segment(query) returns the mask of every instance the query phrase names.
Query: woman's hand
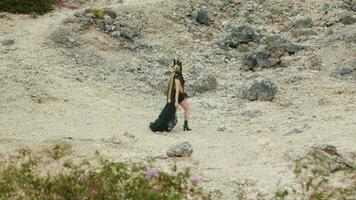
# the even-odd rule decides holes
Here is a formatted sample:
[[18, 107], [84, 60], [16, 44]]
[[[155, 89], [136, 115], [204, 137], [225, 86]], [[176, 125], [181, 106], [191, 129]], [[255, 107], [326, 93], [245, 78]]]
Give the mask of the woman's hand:
[[179, 104], [178, 102], [175, 102], [175, 107], [178, 108]]

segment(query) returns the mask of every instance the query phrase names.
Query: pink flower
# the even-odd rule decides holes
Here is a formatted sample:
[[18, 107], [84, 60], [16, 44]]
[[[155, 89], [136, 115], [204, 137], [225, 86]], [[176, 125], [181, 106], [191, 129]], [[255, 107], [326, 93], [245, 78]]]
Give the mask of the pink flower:
[[157, 169], [154, 169], [152, 168], [150, 169], [145, 172], [145, 176], [144, 177], [145, 179], [150, 180], [154, 178], [158, 177], [159, 174]]
[[203, 182], [202, 177], [198, 176], [192, 176], [188, 179], [190, 179], [190, 181], [193, 185], [197, 185]]

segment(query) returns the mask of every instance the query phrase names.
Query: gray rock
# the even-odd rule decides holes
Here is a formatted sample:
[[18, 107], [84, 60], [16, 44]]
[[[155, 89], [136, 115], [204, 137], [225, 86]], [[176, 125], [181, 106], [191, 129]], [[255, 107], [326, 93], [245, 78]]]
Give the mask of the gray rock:
[[354, 0], [345, 0], [339, 4], [338, 7], [338, 8], [351, 10], [355, 12], [356, 12], [356, 1]]
[[303, 131], [297, 128], [295, 128], [285, 134], [285, 136], [289, 135], [293, 135], [303, 133]]
[[12, 45], [16, 42], [15, 41], [14, 39], [4, 39], [3, 41], [2, 39], [2, 44], [8, 46], [8, 45]]
[[288, 52], [290, 54], [294, 54], [302, 49], [302, 47], [298, 45], [292, 43], [278, 35], [272, 35], [265, 38], [267, 46], [267, 50], [273, 49], [277, 49], [276, 48], [281, 52], [280, 57], [284, 52]]
[[135, 136], [127, 132], [126, 131], [123, 135], [126, 137], [131, 138], [129, 139], [134, 139], [135, 137]]
[[312, 19], [308, 17], [304, 18], [302, 18], [295, 21], [291, 24], [293, 28], [307, 28], [312, 27], [313, 23]]
[[116, 19], [117, 17], [117, 13], [111, 9], [109, 8], [105, 8], [103, 11], [105, 14], [106, 15], [110, 16], [112, 20], [113, 19]]
[[301, 50], [302, 50], [302, 47], [298, 45], [291, 43], [287, 43], [279, 45], [287, 52], [291, 55], [296, 53]]
[[86, 14], [85, 13], [80, 11], [81, 12], [77, 12], [73, 15], [76, 17], [85, 17]]
[[210, 19], [207, 11], [205, 10], [198, 10], [200, 11], [195, 11], [195, 13], [192, 13], [192, 15], [195, 19], [198, 22], [202, 24], [209, 25], [210, 23]]
[[247, 99], [251, 101], [259, 100], [262, 101], [270, 101], [273, 99], [277, 92], [277, 86], [272, 82], [268, 79], [261, 77], [259, 77], [247, 83], [242, 89], [242, 98]]
[[333, 76], [344, 79], [355, 78], [356, 78], [356, 67], [354, 66], [345, 66], [337, 68], [333, 74]]
[[172, 147], [167, 151], [166, 155], [169, 157], [188, 157], [192, 155], [193, 151], [192, 145], [188, 142], [184, 142], [180, 144], [178, 144]]
[[227, 131], [227, 128], [225, 126], [221, 126], [217, 128], [218, 133], [219, 132], [223, 132]]
[[250, 109], [252, 110], [248, 110], [241, 113], [242, 115], [242, 116], [250, 118], [254, 118], [261, 115], [262, 113], [260, 110], [256, 109]]
[[277, 67], [282, 64], [281, 57], [288, 54], [294, 54], [302, 49], [302, 47], [298, 45], [292, 43], [283, 38], [278, 35], [272, 35], [265, 38], [264, 42], [266, 45], [262, 50], [257, 52], [257, 53], [246, 55], [242, 61], [243, 65], [240, 70], [255, 70], [259, 68], [266, 68]]
[[233, 29], [231, 34], [225, 39], [225, 43], [228, 44], [226, 45], [232, 48], [237, 48], [238, 45], [242, 44], [246, 44], [250, 42], [258, 42], [259, 40], [259, 36], [256, 30], [249, 26], [245, 25], [241, 26], [240, 26]]
[[250, 70], [254, 70], [254, 68], [258, 66], [258, 64], [257, 60], [254, 55], [248, 55], [244, 57], [242, 63], [243, 65], [241, 66], [241, 70], [246, 71]]
[[212, 91], [216, 89], [217, 87], [217, 81], [215, 77], [211, 74], [202, 74], [194, 83], [192, 87], [193, 87], [193, 92], [196, 93], [203, 93], [208, 91]]
[[80, 44], [79, 40], [79, 36], [77, 35], [75, 30], [70, 28], [59, 28], [51, 34], [50, 39], [51, 37], [52, 41], [62, 46], [67, 48], [71, 48], [75, 46], [79, 46]]
[[256, 52], [255, 58], [259, 67], [264, 68], [269, 68], [277, 65], [281, 62], [279, 61], [281, 60], [273, 58], [269, 58], [267, 54], [263, 52], [258, 52], [257, 54]]
[[304, 124], [303, 129], [308, 130], [312, 128], [312, 126], [308, 124]]
[[293, 36], [298, 38], [299, 37], [308, 37], [313, 36], [318, 34], [317, 32], [311, 29], [294, 29], [290, 32], [294, 35]]
[[347, 159], [341, 154], [339, 154], [336, 147], [332, 145], [324, 144], [320, 145], [313, 145], [309, 152], [304, 156], [302, 157], [304, 158], [299, 159], [301, 164], [311, 167], [312, 166], [317, 166], [319, 171], [320, 170], [330, 173], [335, 172], [341, 170], [351, 170], [355, 168], [352, 163], [352, 162]]
[[250, 70], [255, 71], [257, 67], [258, 68], [268, 68], [272, 67], [277, 66], [281, 63], [279, 58], [275, 58], [269, 57], [266, 53], [262, 52], [257, 52], [255, 55], [251, 54], [244, 57], [243, 62], [242, 60], [243, 65], [241, 68], [241, 70], [246, 71]]
[[343, 14], [342, 14], [341, 18], [341, 22], [345, 25], [349, 25], [354, 24], [356, 20], [353, 16], [353, 15], [349, 13], [345, 13]]

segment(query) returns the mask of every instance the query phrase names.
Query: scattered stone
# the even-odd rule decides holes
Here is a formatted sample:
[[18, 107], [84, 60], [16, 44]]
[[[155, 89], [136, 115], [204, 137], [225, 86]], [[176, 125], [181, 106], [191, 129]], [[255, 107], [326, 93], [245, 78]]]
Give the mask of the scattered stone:
[[2, 42], [2, 44], [7, 46], [12, 45], [16, 42], [15, 41], [14, 39], [4, 39]]
[[[294, 54], [302, 49], [302, 47], [298, 45], [292, 43], [278, 35], [273, 35], [266, 37], [267, 49], [277, 49], [281, 52], [286, 52], [290, 54], [290, 55]], [[270, 51], [272, 50], [268, 50]]]
[[295, 128], [293, 129], [287, 133], [286, 132], [285, 136], [290, 135], [298, 134], [303, 133], [303, 131], [297, 128]]
[[243, 65], [240, 69], [245, 71], [250, 70], [254, 71], [261, 68], [268, 68], [281, 66], [282, 62], [281, 59], [283, 56], [295, 54], [295, 53], [303, 48], [298, 45], [294, 44], [284, 39], [278, 35], [273, 35], [265, 38], [264, 42], [267, 44], [260, 51], [246, 55], [242, 61]]
[[315, 30], [311, 29], [293, 29], [291, 32], [293, 36], [297, 38], [302, 37], [307, 37], [314, 36], [318, 34]]
[[94, 25], [99, 28], [101, 32], [105, 33], [119, 40], [127, 40], [132, 42], [136, 41], [134, 39], [140, 36], [140, 32], [137, 23], [131, 20], [127, 20], [120, 16], [120, 20], [116, 12], [109, 8], [102, 9], [89, 9], [89, 11], [79, 12], [74, 14], [80, 22], [81, 30], [87, 30], [90, 26]]
[[225, 39], [225, 44], [230, 47], [232, 48], [236, 48], [241, 44], [246, 44], [250, 42], [258, 42], [259, 40], [259, 36], [256, 30], [249, 26], [245, 25], [241, 26], [240, 26], [233, 29], [231, 34]]
[[126, 131], [123, 135], [129, 138], [134, 139], [135, 137], [135, 136], [127, 132]]
[[275, 66], [277, 66], [280, 62], [281, 61], [277, 58], [269, 57], [267, 53], [263, 52], [258, 52], [257, 54], [256, 52], [255, 58], [257, 62], [257, 65], [262, 68], [269, 68]]
[[193, 87], [194, 93], [203, 93], [208, 91], [212, 91], [216, 89], [217, 87], [217, 81], [215, 77], [211, 74], [202, 74], [194, 83], [192, 87]]
[[312, 128], [312, 126], [308, 124], [304, 124], [303, 129], [308, 130]]
[[200, 23], [205, 25], [209, 25], [210, 23], [210, 19], [207, 11], [202, 9], [197, 11], [198, 10], [193, 11], [192, 15], [195, 20]]
[[345, 25], [349, 25], [354, 24], [356, 20], [353, 16], [352, 14], [348, 13], [343, 13], [341, 17], [341, 22]]
[[242, 97], [251, 101], [259, 100], [262, 101], [270, 101], [273, 99], [277, 92], [277, 86], [272, 82], [268, 79], [261, 77], [259, 77], [246, 84], [242, 89]]
[[[341, 170], [350, 169], [354, 169], [354, 167], [351, 162], [347, 160], [342, 156], [338, 153], [337, 149], [335, 146], [326, 144], [321, 144], [323, 145], [314, 145], [308, 153], [306, 157], [307, 159], [312, 160], [314, 164], [318, 164], [319, 167], [331, 173], [334, 172]], [[316, 161], [317, 163], [314, 162]]]
[[315, 70], [320, 71], [322, 66], [322, 60], [320, 56], [312, 56], [310, 59], [310, 64], [311, 64], [310, 68], [311, 70]]
[[222, 127], [218, 127], [217, 130], [219, 132], [223, 132], [227, 131], [227, 128], [224, 126], [220, 126]]
[[242, 62], [243, 64], [242, 68], [240, 69], [246, 71], [250, 70], [255, 71], [259, 68], [268, 68], [272, 67], [277, 66], [280, 64], [280, 60], [275, 58], [270, 58], [266, 53], [262, 52], [258, 52], [255, 54], [246, 55]]
[[53, 41], [58, 44], [64, 46], [62, 47], [70, 48], [81, 45], [80, 44], [79, 39], [77, 38], [79, 38], [75, 32], [75, 30], [68, 28], [59, 28], [59, 29], [53, 32], [50, 37], [52, 40]]
[[258, 66], [258, 64], [257, 60], [254, 55], [248, 55], [243, 58], [242, 63], [243, 64], [240, 69], [244, 71], [253, 70], [254, 70], [254, 68]]
[[297, 20], [293, 22], [292, 23], [291, 25], [292, 27], [297, 29], [298, 28], [308, 28], [312, 27], [313, 23], [312, 19], [308, 17], [304, 18], [302, 18]]
[[356, 78], [356, 66], [345, 66], [337, 68], [333, 74], [333, 76], [344, 79], [355, 78]]
[[252, 110], [248, 110], [241, 113], [243, 115], [241, 116], [252, 118], [254, 118], [262, 114], [262, 112], [260, 110], [256, 109], [250, 109]]
[[169, 157], [190, 157], [192, 155], [193, 151], [192, 145], [188, 142], [184, 142], [184, 143], [179, 144], [172, 147], [167, 151], [166, 155]]
[[353, 10], [351, 11], [356, 12], [356, 1], [354, 0], [345, 0], [339, 4], [338, 7], [342, 9]]

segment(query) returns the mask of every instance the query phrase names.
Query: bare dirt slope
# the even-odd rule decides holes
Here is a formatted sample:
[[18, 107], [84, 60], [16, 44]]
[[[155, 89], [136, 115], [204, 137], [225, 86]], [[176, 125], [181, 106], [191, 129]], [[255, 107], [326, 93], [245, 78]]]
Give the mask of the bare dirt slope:
[[[210, 190], [221, 189], [225, 199], [235, 199], [234, 190], [240, 186], [247, 187], [252, 196], [260, 191], [264, 193], [273, 193], [277, 184], [287, 184], [293, 181], [292, 160], [314, 144], [328, 143], [345, 152], [356, 152], [356, 93], [355, 80], [339, 79], [331, 75], [339, 65], [355, 59], [355, 41], [346, 43], [345, 38], [355, 37], [355, 25], [335, 28], [333, 36], [325, 36], [327, 31], [322, 30], [316, 39], [310, 39], [311, 46], [318, 44], [318, 48], [300, 52], [291, 58], [290, 67], [277, 69], [267, 69], [255, 72], [244, 72], [239, 69], [241, 62], [232, 58], [236, 53], [227, 56], [230, 61], [216, 59], [210, 55], [206, 56], [206, 48], [222, 38], [217, 27], [221, 16], [216, 16], [213, 29], [202, 27], [197, 32], [211, 31], [212, 37], [184, 31], [184, 25], [174, 23], [181, 18], [164, 19], [162, 13], [171, 13], [180, 6], [175, 2], [126, 0], [122, 3], [105, 4], [97, 1], [93, 6], [142, 12], [147, 24], [143, 25], [140, 43], [143, 49], [136, 52], [129, 47], [116, 46], [116, 40], [93, 28], [81, 35], [81, 45], [71, 49], [60, 47], [51, 40], [53, 32], [68, 25], [62, 22], [72, 17], [77, 10], [60, 9], [35, 19], [27, 16], [4, 15], [0, 20], [0, 40], [15, 39], [14, 45], [0, 45], [0, 155], [4, 158], [19, 148], [28, 147], [40, 149], [59, 142], [70, 142], [74, 149], [73, 157], [93, 158], [95, 151], [113, 160], [143, 160], [149, 157], [163, 156], [170, 146], [185, 141], [191, 142], [195, 151], [190, 159], [158, 159], [156, 164], [165, 169], [175, 163], [192, 168], [194, 174], [202, 175], [205, 181], [203, 186]], [[143, 76], [149, 75], [130, 73], [140, 67], [145, 70], [156, 70], [160, 67], [170, 65], [170, 58], [180, 56], [189, 72], [196, 63], [203, 63], [208, 72], [217, 77], [217, 90], [195, 95], [189, 100], [192, 110], [190, 124], [194, 131], [188, 133], [181, 130], [183, 110], [179, 110], [179, 123], [171, 134], [154, 134], [148, 128], [148, 123], [156, 118], [165, 101], [161, 93], [152, 89], [160, 84], [154, 83], [148, 87]], [[278, 93], [273, 101], [247, 101], [236, 97], [243, 78], [256, 74], [270, 78], [278, 87]], [[308, 59], [312, 54], [321, 57], [321, 70], [310, 70]], [[312, 10], [309, 6], [318, 1], [306, 1], [305, 7]], [[195, 80], [190, 74], [187, 79], [188, 86]], [[145, 68], [145, 63], [153, 60], [152, 68]], [[332, 39], [338, 35], [344, 34], [344, 39]]]

